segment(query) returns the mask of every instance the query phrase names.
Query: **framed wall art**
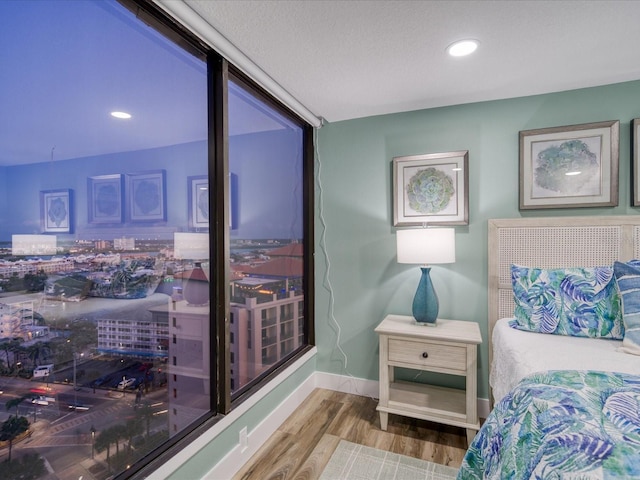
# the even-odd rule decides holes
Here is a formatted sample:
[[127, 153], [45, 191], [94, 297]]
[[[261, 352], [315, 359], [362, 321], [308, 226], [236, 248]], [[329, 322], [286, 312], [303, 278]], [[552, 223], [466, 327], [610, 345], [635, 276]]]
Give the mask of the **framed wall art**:
[[200, 231], [208, 231], [209, 227], [209, 184], [207, 175], [200, 176], [191, 176], [187, 177], [188, 198], [188, 216], [190, 229]]
[[631, 206], [640, 206], [640, 118], [632, 119], [631, 126], [632, 130], [631, 134], [632, 144], [632, 198]]
[[570, 208], [581, 207], [616, 206], [618, 200], [619, 120], [560, 127], [553, 127], [519, 132], [520, 182], [520, 209]]
[[394, 226], [439, 225], [468, 225], [468, 151], [455, 151], [451, 152], [397, 157], [393, 158], [393, 176]]
[[132, 222], [162, 222], [166, 221], [166, 177], [165, 170], [158, 170], [126, 174], [127, 219]]
[[121, 174], [114, 174], [98, 176], [88, 177], [87, 183], [88, 215], [88, 222], [91, 224], [118, 224], [123, 222], [123, 178]]
[[42, 233], [73, 233], [73, 191], [69, 189], [63, 189], [59, 190], [40, 191], [40, 212]]

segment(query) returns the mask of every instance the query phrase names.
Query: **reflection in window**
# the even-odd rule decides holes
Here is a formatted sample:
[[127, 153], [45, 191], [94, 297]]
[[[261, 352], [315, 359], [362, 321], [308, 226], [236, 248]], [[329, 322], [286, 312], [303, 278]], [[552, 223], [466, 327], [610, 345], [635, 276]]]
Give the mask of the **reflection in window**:
[[[211, 411], [210, 391], [208, 206], [203, 199], [208, 175], [207, 72], [205, 63], [169, 42], [114, 1], [52, 2], [0, 2], [0, 42], [3, 46], [0, 91], [0, 219], [0, 383], [6, 400], [15, 406], [0, 411], [0, 423], [15, 415], [27, 419], [30, 442], [21, 441], [28, 432], [17, 432], [12, 450], [12, 468], [27, 464], [47, 475], [46, 464], [58, 478], [106, 478], [122, 471]], [[3, 464], [1, 477], [19, 478], [19, 472]], [[110, 111], [129, 110], [129, 120], [110, 117]]]
[[[244, 127], [229, 139], [229, 169], [236, 182], [232, 183], [230, 204], [239, 206], [231, 213], [238, 217], [230, 229], [231, 313], [233, 320], [231, 328], [234, 337], [232, 364], [232, 393], [240, 390], [295, 350], [303, 345], [304, 336], [297, 318], [302, 315], [298, 305], [304, 303], [303, 279], [303, 262], [302, 167], [303, 130], [252, 93], [240, 80], [236, 79], [229, 86], [229, 128], [240, 124]], [[256, 319], [251, 326], [250, 318]]]

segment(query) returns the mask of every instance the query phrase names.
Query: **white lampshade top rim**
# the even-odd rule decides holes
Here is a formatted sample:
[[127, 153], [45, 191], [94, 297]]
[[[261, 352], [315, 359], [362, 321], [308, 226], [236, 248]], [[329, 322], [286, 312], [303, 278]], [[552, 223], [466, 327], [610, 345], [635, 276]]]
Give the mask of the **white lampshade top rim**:
[[209, 259], [209, 233], [174, 232], [174, 258], [180, 259], [203, 260]]
[[405, 229], [397, 231], [397, 259], [398, 263], [427, 265], [432, 264], [443, 264], [455, 262], [455, 228], [418, 228], [416, 229]]

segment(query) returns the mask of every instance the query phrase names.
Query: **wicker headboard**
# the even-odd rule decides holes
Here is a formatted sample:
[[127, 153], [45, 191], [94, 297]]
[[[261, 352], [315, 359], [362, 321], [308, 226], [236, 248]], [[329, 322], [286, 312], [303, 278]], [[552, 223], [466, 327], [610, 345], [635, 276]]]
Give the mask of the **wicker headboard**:
[[544, 268], [587, 267], [611, 265], [617, 260], [626, 261], [640, 257], [640, 216], [619, 216], [494, 219], [488, 221], [488, 306], [489, 362], [492, 362], [493, 350], [491, 341], [495, 322], [501, 318], [513, 316], [514, 308], [510, 270], [511, 264]]

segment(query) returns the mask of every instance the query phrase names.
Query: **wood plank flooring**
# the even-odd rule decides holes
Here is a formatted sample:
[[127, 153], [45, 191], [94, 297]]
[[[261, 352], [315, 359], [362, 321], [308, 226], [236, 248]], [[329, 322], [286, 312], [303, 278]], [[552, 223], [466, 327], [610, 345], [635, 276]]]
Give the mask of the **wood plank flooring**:
[[295, 412], [291, 415], [238, 473], [233, 480], [291, 480], [313, 480], [318, 478], [341, 439], [355, 443], [458, 468], [467, 449], [466, 432], [462, 429], [390, 414], [387, 432], [380, 430], [379, 414], [376, 410], [377, 400], [366, 397], [317, 388]]

